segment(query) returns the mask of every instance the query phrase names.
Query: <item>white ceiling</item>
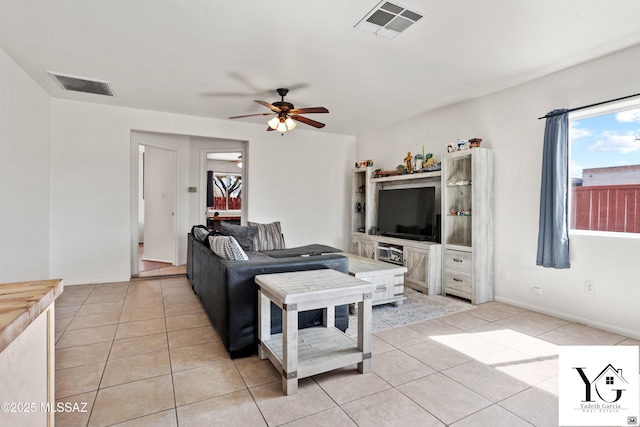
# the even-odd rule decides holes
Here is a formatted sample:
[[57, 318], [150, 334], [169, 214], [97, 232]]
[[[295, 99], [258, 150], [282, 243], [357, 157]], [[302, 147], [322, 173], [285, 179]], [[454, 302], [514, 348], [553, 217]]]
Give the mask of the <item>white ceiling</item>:
[[[257, 99], [272, 102], [280, 99], [274, 91], [280, 86], [293, 89], [286, 99], [299, 107], [325, 106], [331, 113], [308, 115], [328, 125], [321, 132], [356, 135], [370, 132], [435, 108], [486, 94], [640, 43], [640, 2], [636, 0], [404, 0], [398, 3], [424, 13], [424, 18], [391, 41], [352, 27], [379, 2], [375, 0], [272, 1], [166, 0], [0, 0], [0, 47], [53, 97], [224, 119], [233, 115], [269, 112], [266, 108], [251, 101]], [[46, 71], [111, 81], [116, 98], [63, 91]], [[239, 120], [266, 124], [266, 116]]]

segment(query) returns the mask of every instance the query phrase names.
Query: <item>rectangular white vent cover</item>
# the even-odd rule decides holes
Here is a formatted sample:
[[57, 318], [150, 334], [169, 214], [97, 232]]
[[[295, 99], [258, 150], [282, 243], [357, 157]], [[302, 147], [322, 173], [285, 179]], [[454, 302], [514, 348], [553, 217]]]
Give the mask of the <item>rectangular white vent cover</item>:
[[382, 1], [353, 27], [374, 33], [377, 35], [393, 39], [423, 17], [421, 13], [410, 10], [405, 7], [398, 4], [397, 2], [393, 3], [386, 1]]
[[116, 96], [110, 82], [62, 74], [49, 71], [48, 72], [51, 76], [64, 90], [68, 90], [101, 95], [112, 96]]

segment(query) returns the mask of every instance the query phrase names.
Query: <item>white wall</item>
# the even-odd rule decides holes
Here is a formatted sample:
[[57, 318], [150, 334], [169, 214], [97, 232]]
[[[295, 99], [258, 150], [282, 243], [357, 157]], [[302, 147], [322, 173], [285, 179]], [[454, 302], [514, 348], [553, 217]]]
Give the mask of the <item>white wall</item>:
[[[350, 243], [347, 211], [350, 201], [350, 175], [355, 156], [355, 138], [321, 131], [307, 131], [300, 127], [285, 136], [264, 131], [263, 125], [236, 122], [124, 108], [58, 99], [52, 99], [51, 138], [51, 274], [64, 278], [67, 284], [128, 280], [131, 272], [131, 213], [130, 206], [131, 130], [234, 140], [248, 141], [247, 176], [248, 219], [257, 222], [281, 220], [288, 247], [317, 242], [348, 249]], [[193, 182], [192, 159], [187, 159], [190, 186], [200, 187], [200, 181]], [[192, 200], [196, 193], [190, 193], [186, 216], [193, 218]], [[179, 232], [185, 236], [191, 225], [183, 225]]]
[[[571, 270], [546, 269], [535, 265], [536, 256], [544, 121], [536, 119], [554, 108], [571, 108], [637, 93], [639, 88], [637, 74], [640, 67], [640, 46], [638, 46], [495, 94], [418, 116], [378, 133], [358, 137], [357, 159], [373, 159], [376, 167], [393, 168], [411, 151], [424, 144], [427, 152], [442, 153], [446, 144], [461, 139], [480, 137], [484, 139], [482, 146], [494, 149], [495, 184], [495, 299], [640, 338], [640, 311], [636, 306], [640, 298], [640, 271], [638, 259], [640, 252], [640, 239], [571, 235]], [[584, 280], [596, 281], [595, 295], [585, 294]], [[531, 291], [534, 286], [541, 287], [542, 293], [538, 296]]]
[[50, 170], [49, 165], [50, 97], [8, 57], [4, 51], [0, 50], [0, 126], [0, 283], [19, 281], [37, 280], [49, 278], [49, 215], [50, 209], [49, 184]]

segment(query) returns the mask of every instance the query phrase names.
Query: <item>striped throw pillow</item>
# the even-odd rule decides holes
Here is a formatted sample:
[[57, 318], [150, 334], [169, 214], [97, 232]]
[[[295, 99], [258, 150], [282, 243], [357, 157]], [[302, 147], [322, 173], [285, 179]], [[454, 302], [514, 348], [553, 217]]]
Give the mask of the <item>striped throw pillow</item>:
[[255, 235], [254, 240], [253, 249], [256, 251], [260, 251], [284, 249], [286, 248], [283, 235], [282, 236], [280, 221], [267, 224], [263, 224], [251, 222], [248, 222], [248, 226], [258, 228], [258, 233]]
[[209, 242], [211, 250], [218, 256], [224, 259], [231, 260], [241, 260], [245, 261], [250, 259], [246, 254], [235, 239], [230, 236], [222, 236], [219, 235], [215, 236], [209, 236]]

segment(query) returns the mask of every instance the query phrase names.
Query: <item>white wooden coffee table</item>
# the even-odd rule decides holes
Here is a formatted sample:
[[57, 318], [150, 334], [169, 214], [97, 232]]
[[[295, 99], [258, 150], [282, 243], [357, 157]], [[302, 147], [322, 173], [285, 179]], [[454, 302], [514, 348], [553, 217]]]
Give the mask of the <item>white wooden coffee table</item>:
[[372, 303], [374, 305], [392, 303], [397, 306], [402, 304], [406, 298], [404, 295], [404, 279], [407, 272], [407, 267], [376, 260], [341, 251], [340, 255], [346, 256], [349, 260], [349, 274], [357, 278], [367, 281], [376, 285]]
[[[375, 285], [335, 270], [324, 269], [306, 271], [257, 275], [254, 280], [260, 288], [259, 297], [259, 355], [261, 359], [269, 358], [282, 375], [283, 379], [282, 383], [284, 392], [289, 395], [297, 392], [299, 379], [357, 363], [359, 372], [363, 373], [371, 371], [372, 311], [372, 295], [375, 289]], [[357, 341], [345, 334], [335, 327], [335, 305], [358, 303], [358, 326]], [[298, 312], [321, 308], [324, 310], [324, 326], [298, 330]], [[282, 321], [282, 333], [271, 335], [271, 301], [283, 310]]]

